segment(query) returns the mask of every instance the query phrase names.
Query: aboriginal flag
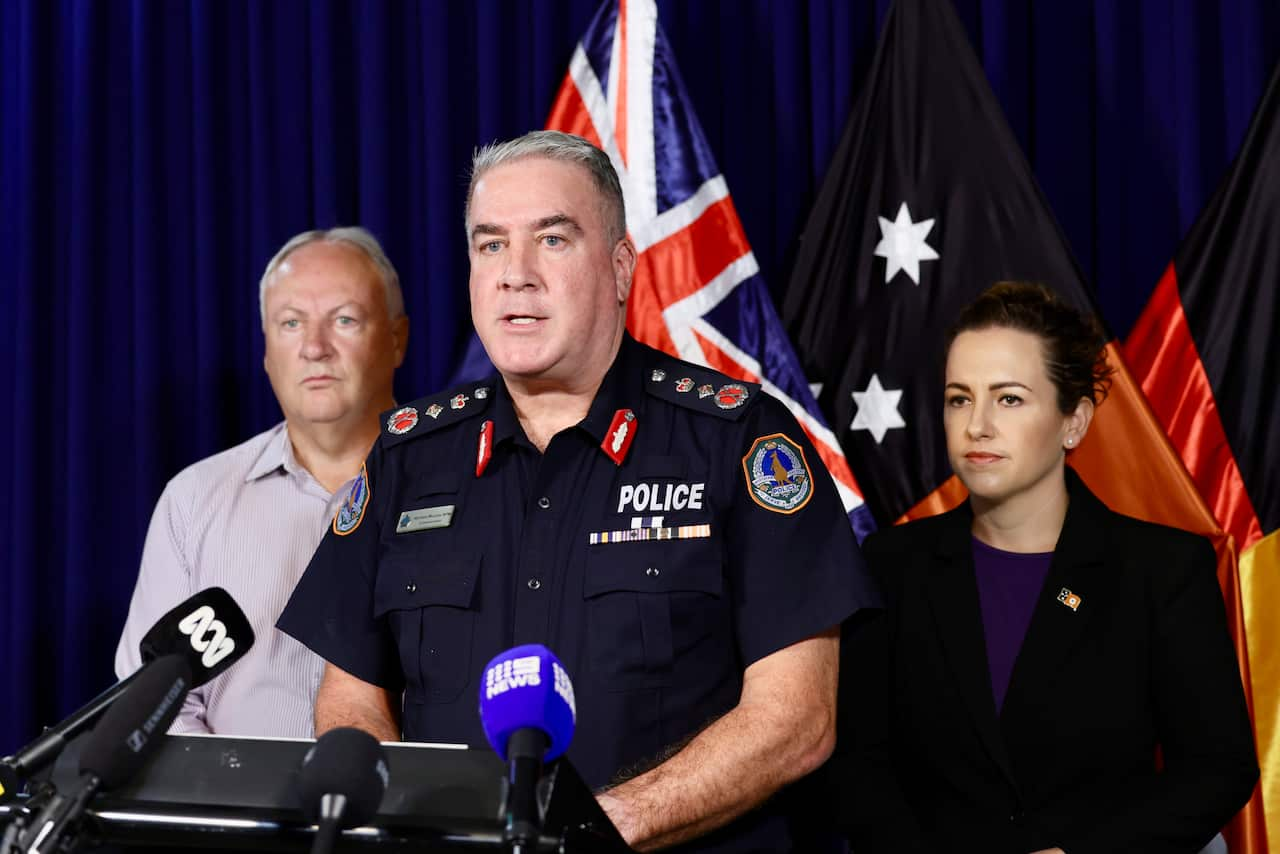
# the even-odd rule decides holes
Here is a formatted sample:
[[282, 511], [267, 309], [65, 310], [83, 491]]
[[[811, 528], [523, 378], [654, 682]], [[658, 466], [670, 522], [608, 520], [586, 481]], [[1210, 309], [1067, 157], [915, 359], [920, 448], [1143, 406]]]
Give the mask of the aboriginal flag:
[[1280, 139], [1280, 67], [1276, 68], [1243, 145], [1221, 186], [1188, 234], [1123, 349], [1152, 406], [1209, 505], [1239, 551], [1239, 574], [1250, 661], [1255, 722], [1268, 836], [1280, 844], [1280, 628], [1271, 612], [1280, 602], [1280, 393]]
[[[889, 12], [869, 74], [805, 229], [783, 310], [784, 322], [810, 381], [822, 384], [818, 402], [840, 441], [869, 507], [880, 526], [941, 511], [962, 501], [964, 494], [947, 461], [941, 414], [944, 333], [962, 307], [995, 281], [1017, 279], [1047, 283], [1072, 305], [1097, 313], [1091, 295], [950, 4], [944, 0], [899, 0]], [[1109, 397], [1099, 408], [1086, 439], [1068, 460], [1098, 496], [1117, 512], [1210, 535], [1219, 553], [1219, 576], [1246, 685], [1249, 667], [1233, 549], [1127, 370], [1114, 340], [1107, 355], [1117, 372]], [[1232, 852], [1265, 851], [1260, 800], [1257, 794], [1230, 830]]]

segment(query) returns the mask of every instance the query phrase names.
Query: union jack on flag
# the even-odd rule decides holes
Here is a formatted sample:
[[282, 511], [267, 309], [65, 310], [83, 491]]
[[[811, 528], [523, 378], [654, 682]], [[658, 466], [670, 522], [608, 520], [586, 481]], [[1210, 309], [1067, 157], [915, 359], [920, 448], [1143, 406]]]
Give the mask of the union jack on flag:
[[834, 434], [824, 421], [775, 310], [728, 191], [688, 99], [667, 39], [659, 26], [655, 0], [609, 0], [603, 4], [577, 47], [546, 127], [580, 135], [607, 151], [623, 185], [629, 231], [640, 255], [628, 304], [628, 331], [641, 342], [740, 379], [759, 383], [789, 408], [816, 447], [832, 477], [859, 539], [876, 527]]

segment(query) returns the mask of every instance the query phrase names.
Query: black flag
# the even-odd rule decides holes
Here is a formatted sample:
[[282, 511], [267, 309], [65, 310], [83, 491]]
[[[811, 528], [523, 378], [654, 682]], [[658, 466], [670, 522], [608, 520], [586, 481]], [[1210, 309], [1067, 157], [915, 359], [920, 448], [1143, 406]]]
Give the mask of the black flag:
[[1020, 279], [1046, 282], [1077, 307], [1093, 310], [1086, 286], [950, 4], [936, 0], [899, 0], [888, 14], [868, 80], [844, 134], [807, 225], [787, 293], [783, 318], [810, 380], [824, 383], [819, 397], [879, 524], [892, 524], [950, 477], [941, 425], [943, 334], [965, 304], [997, 280]]

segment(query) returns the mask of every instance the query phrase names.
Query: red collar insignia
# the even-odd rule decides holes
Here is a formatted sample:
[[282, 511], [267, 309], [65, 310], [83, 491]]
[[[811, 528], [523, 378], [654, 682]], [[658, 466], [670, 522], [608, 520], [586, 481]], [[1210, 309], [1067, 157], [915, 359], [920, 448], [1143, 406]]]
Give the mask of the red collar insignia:
[[629, 409], [618, 409], [600, 446], [603, 451], [618, 465], [622, 464], [634, 439], [638, 424], [634, 412]]

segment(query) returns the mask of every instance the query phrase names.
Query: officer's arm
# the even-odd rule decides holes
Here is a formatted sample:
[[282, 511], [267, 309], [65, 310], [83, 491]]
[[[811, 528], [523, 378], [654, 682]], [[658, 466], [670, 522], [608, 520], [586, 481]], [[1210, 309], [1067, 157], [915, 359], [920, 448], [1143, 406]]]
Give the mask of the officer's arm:
[[653, 770], [598, 795], [599, 802], [629, 844], [640, 850], [652, 850], [699, 836], [756, 807], [783, 786], [811, 772], [825, 761], [833, 750], [838, 664], [838, 628], [834, 628], [758, 659], [745, 670], [742, 693], [738, 705], [691, 740], [684, 748]]
[[399, 741], [401, 736], [399, 717], [399, 698], [384, 688], [368, 683], [330, 663], [326, 663], [324, 674], [318, 690], [315, 706], [315, 729], [317, 737], [332, 729], [340, 727], [354, 727], [370, 733], [380, 741]]

